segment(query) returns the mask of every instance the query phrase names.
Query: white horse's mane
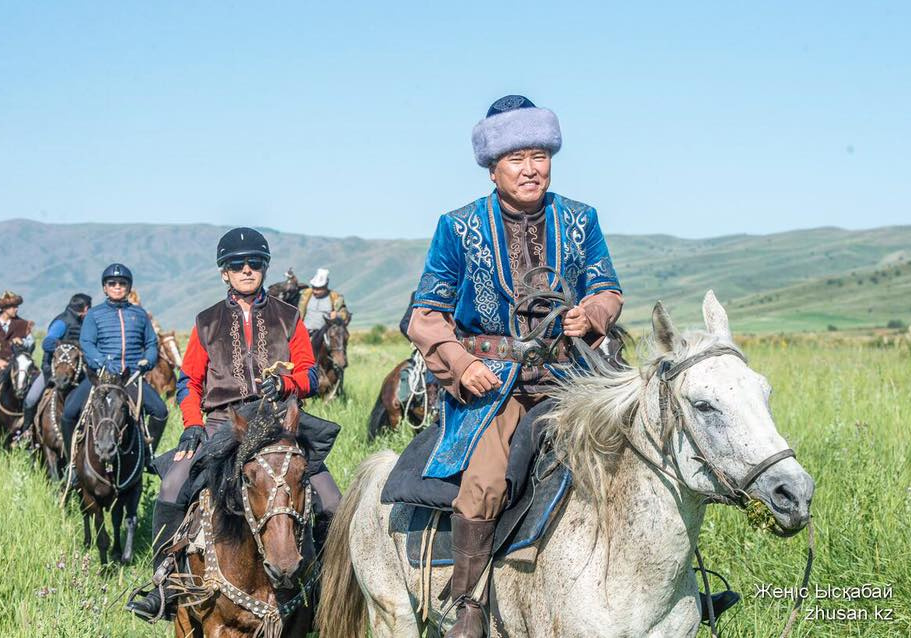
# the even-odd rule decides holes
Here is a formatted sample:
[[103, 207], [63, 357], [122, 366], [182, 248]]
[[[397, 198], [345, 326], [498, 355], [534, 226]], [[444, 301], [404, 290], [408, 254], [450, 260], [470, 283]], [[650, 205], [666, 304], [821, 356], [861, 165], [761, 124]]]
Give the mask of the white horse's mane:
[[613, 468], [627, 442], [626, 434], [635, 421], [646, 382], [654, 373], [657, 366], [664, 360], [678, 362], [700, 353], [719, 343], [719, 337], [701, 330], [685, 332], [676, 342], [674, 350], [669, 352], [662, 348], [651, 335], [640, 340], [637, 348], [640, 362], [644, 362], [638, 367], [628, 367], [605, 374], [578, 373], [565, 380], [554, 393], [555, 406], [546, 417], [546, 428], [559, 458], [572, 472], [574, 487], [597, 506], [600, 521], [605, 519]]

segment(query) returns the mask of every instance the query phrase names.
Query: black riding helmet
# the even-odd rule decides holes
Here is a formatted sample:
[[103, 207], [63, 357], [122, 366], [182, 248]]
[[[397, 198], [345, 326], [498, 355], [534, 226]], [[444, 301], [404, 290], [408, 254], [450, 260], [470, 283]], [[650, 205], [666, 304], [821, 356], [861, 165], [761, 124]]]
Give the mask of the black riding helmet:
[[101, 279], [103, 286], [110, 278], [122, 278], [126, 280], [131, 287], [133, 283], [133, 277], [129, 268], [120, 263], [112, 263], [103, 271]]
[[225, 263], [234, 258], [255, 256], [260, 257], [268, 263], [271, 257], [269, 245], [265, 237], [257, 230], [246, 227], [239, 227], [229, 231], [220, 239], [217, 247], [216, 262], [219, 267], [224, 267]]

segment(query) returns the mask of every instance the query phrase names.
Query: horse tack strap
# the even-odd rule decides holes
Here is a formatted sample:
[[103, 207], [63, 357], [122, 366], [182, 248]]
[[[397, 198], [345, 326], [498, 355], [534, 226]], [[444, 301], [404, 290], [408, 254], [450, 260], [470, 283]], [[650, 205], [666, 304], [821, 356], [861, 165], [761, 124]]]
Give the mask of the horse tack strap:
[[707, 359], [728, 354], [735, 356], [747, 363], [746, 357], [738, 350], [732, 347], [721, 345], [716, 345], [702, 352], [674, 364], [667, 363], [667, 367], [659, 372], [659, 376], [662, 381], [669, 382], [691, 367]]
[[795, 453], [792, 448], [787, 448], [777, 453], [772, 455], [757, 465], [745, 476], [740, 485], [740, 489], [745, 492], [760, 475], [776, 463], [787, 458], [797, 458]]
[[220, 568], [215, 547], [213, 520], [214, 509], [211, 505], [209, 490], [204, 489], [199, 498], [201, 513], [201, 524], [205, 539], [205, 561], [204, 584], [214, 592], [218, 590], [236, 605], [246, 610], [264, 622], [255, 635], [267, 637], [277, 637], [281, 635], [283, 620], [304, 603], [308, 589], [302, 588], [293, 598], [277, 606], [253, 597], [234, 585], [225, 577]]

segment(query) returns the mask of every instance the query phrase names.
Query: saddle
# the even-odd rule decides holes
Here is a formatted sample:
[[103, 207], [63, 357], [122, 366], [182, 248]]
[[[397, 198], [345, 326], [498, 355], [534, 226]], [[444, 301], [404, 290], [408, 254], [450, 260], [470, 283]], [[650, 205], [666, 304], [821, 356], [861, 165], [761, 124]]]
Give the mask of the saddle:
[[[554, 450], [550, 447], [538, 422], [551, 408], [553, 402], [545, 401], [532, 409], [521, 421], [511, 441], [507, 473], [507, 504], [498, 521], [494, 536], [493, 557], [501, 558], [530, 547], [544, 535], [555, 518], [572, 484], [571, 473], [557, 458]], [[423, 565], [442, 566], [452, 564], [450, 516], [452, 512], [451, 504], [459, 492], [458, 476], [442, 479], [421, 477], [422, 471], [440, 435], [440, 425], [436, 423], [416, 436], [399, 458], [384, 487], [381, 497], [382, 503], [414, 506], [406, 533], [407, 556], [413, 568]]]

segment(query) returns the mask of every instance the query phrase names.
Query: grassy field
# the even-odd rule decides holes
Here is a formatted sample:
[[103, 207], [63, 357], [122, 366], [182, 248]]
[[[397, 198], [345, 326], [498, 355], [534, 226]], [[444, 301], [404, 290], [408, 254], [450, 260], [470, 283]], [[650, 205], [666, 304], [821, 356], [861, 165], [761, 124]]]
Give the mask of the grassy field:
[[[892, 586], [892, 598], [885, 600], [808, 600], [805, 605], [832, 613], [869, 614], [867, 621], [803, 621], [796, 626], [793, 636], [911, 636], [911, 476], [911, 352], [905, 339], [866, 342], [778, 338], [749, 340], [745, 345], [753, 367], [767, 375], [774, 385], [773, 410], [780, 430], [818, 484], [814, 507], [817, 555], [811, 582], [825, 587], [852, 587], [866, 584]], [[74, 506], [62, 512], [57, 506], [58, 494], [22, 451], [0, 452], [0, 636], [169, 636], [170, 625], [147, 626], [122, 611], [121, 593], [148, 573], [150, 507], [158, 481], [147, 477], [136, 565], [101, 569], [95, 551], [81, 548], [81, 518]], [[763, 584], [784, 588], [798, 583], [805, 562], [806, 533], [786, 541], [752, 530], [738, 511], [714, 506], [707, 516], [700, 543], [708, 566], [728, 575], [734, 588], [744, 593], [744, 602], [722, 619], [723, 635], [730, 637], [778, 636], [784, 624], [790, 602], [756, 595]], [[400, 451], [411, 435], [401, 431], [368, 447], [365, 438], [365, 424], [382, 376], [408, 352], [403, 342], [381, 345], [353, 344], [347, 402], [312, 406], [314, 412], [337, 421], [344, 427], [328, 464], [342, 487], [347, 486], [359, 461], [371, 452], [388, 446]], [[173, 413], [166, 443], [176, 441], [180, 427]], [[874, 608], [893, 610], [891, 621], [874, 619]]]

